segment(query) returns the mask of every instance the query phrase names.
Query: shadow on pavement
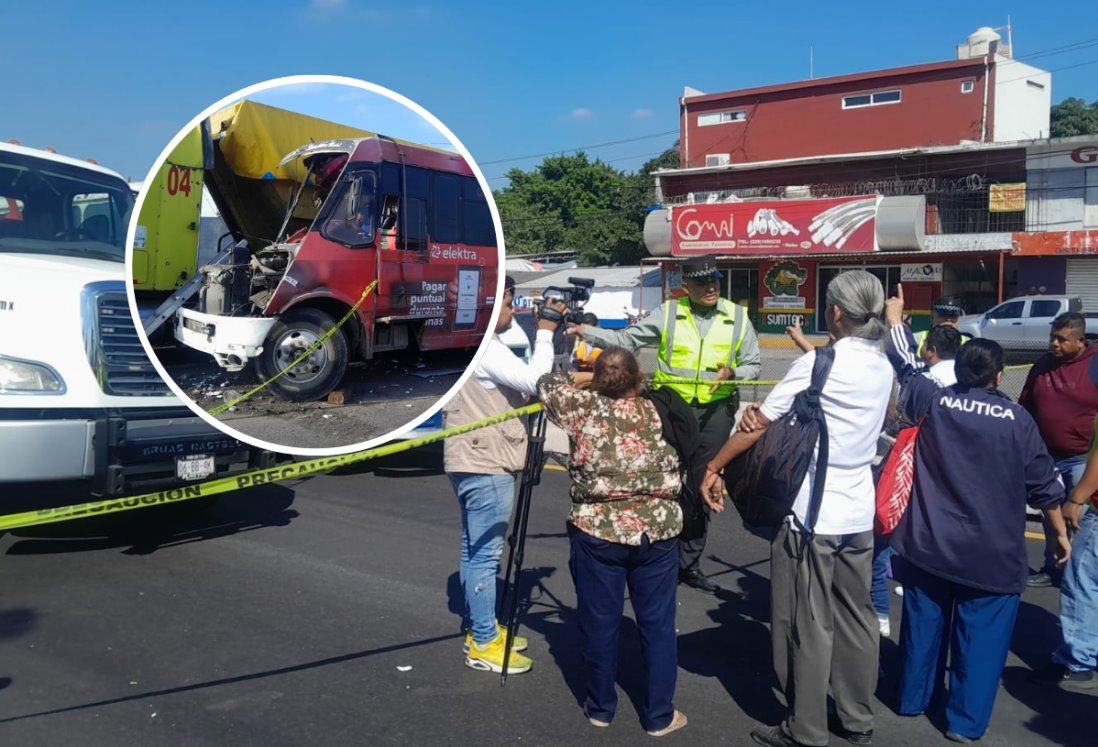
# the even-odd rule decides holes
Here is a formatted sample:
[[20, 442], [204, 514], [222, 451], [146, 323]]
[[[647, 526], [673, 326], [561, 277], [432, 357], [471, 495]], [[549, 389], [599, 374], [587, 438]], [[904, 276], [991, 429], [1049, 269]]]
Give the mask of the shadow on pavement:
[[1095, 744], [1094, 721], [1088, 715], [1098, 708], [1098, 689], [1089, 694], [1065, 691], [1058, 688], [1031, 682], [1029, 678], [1032, 671], [1041, 669], [1050, 664], [1053, 651], [1060, 645], [1061, 637], [1058, 616], [1043, 607], [1023, 601], [1020, 607], [1010, 650], [1028, 666], [1008, 666], [1004, 671], [1002, 682], [1004, 688], [1011, 696], [1034, 712], [1034, 716], [1024, 723], [1024, 728], [1065, 747], [1083, 747]]
[[270, 526], [285, 526], [298, 516], [297, 511], [290, 508], [296, 495], [292, 489], [279, 485], [266, 485], [223, 495], [193, 499], [174, 504], [131, 510], [120, 513], [16, 529], [7, 533], [16, 539], [6, 552], [10, 555], [25, 555], [84, 552], [120, 548], [124, 554], [146, 555], [167, 547], [221, 537]]
[[[719, 605], [708, 613], [714, 626], [679, 637], [679, 667], [687, 671], [705, 677], [715, 677], [746, 716], [762, 724], [778, 723], [786, 711], [775, 695], [776, 682], [773, 675], [769, 621], [769, 579], [749, 569], [754, 565], [768, 563], [768, 558], [743, 566], [738, 566], [710, 557], [712, 561], [723, 564], [729, 570], [710, 576], [726, 587], [717, 597]], [[729, 589], [725, 574], [735, 571], [741, 573], [736, 590]], [[697, 593], [680, 586], [680, 593]]]
[[70, 706], [1, 718], [0, 724], [47, 716], [62, 714], [107, 706], [156, 698], [278, 676], [325, 667], [408, 649], [454, 640], [457, 635], [448, 635], [350, 653], [283, 667], [174, 687], [137, 693]]

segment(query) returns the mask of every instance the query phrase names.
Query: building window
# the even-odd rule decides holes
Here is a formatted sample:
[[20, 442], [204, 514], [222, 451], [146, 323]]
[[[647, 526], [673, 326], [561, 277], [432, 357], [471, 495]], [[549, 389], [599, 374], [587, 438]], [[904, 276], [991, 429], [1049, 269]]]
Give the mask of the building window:
[[961, 83], [961, 93], [966, 94], [973, 92], [975, 84], [973, 80], [966, 80]]
[[900, 103], [901, 99], [901, 94], [900, 90], [892, 90], [869, 93], [867, 94], [860, 94], [843, 97], [842, 104], [843, 109], [857, 108], [888, 104]]
[[743, 122], [747, 120], [747, 114], [746, 110], [733, 110], [731, 111], [716, 112], [703, 114], [698, 115], [698, 126], [706, 126], [732, 122]]

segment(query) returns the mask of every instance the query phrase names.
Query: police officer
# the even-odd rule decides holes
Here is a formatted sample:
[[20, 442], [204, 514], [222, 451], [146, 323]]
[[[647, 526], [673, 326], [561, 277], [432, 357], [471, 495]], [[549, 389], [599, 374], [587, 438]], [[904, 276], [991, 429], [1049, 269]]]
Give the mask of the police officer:
[[[739, 403], [736, 386], [676, 382], [680, 379], [713, 381], [757, 379], [760, 369], [758, 340], [745, 308], [720, 297], [720, 275], [713, 257], [689, 258], [682, 263], [684, 297], [669, 300], [649, 316], [622, 330], [612, 330], [572, 324], [568, 330], [601, 347], [620, 346], [633, 350], [646, 345], [659, 345], [658, 362], [654, 377], [656, 387], [670, 387], [691, 405], [699, 423], [705, 459], [711, 460], [731, 433]], [[700, 571], [699, 562], [706, 540], [709, 509], [703, 503], [696, 516], [684, 518], [679, 581], [707, 593], [717, 593], [721, 588]]]
[[[931, 327], [942, 325], [958, 328], [959, 318], [965, 313], [958, 298], [940, 298], [933, 301], [931, 309]], [[924, 357], [925, 343], [929, 329], [914, 334], [918, 357]], [[962, 343], [970, 336], [966, 335], [962, 339]]]

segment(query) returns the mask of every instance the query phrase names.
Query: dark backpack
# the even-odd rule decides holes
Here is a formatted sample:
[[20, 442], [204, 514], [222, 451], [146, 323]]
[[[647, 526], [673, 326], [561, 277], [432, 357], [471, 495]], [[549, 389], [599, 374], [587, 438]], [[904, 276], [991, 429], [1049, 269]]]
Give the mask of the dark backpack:
[[809, 387], [796, 395], [792, 408], [788, 413], [769, 425], [753, 447], [728, 465], [724, 472], [726, 487], [745, 524], [751, 527], [777, 527], [790, 515], [797, 495], [806, 477], [818, 444], [817, 466], [813, 489], [805, 524], [798, 527], [810, 536], [820, 509], [828, 459], [827, 427], [820, 401], [820, 393], [827, 379], [834, 360], [834, 348], [829, 346], [817, 349]]
[[703, 506], [700, 494], [700, 487], [705, 475], [707, 461], [705, 451], [702, 446], [697, 419], [692, 409], [677, 392], [667, 387], [645, 392], [643, 396], [653, 404], [661, 420], [662, 436], [665, 442], [674, 447], [679, 457], [682, 486], [679, 499], [685, 527], [699, 521], [703, 511]]

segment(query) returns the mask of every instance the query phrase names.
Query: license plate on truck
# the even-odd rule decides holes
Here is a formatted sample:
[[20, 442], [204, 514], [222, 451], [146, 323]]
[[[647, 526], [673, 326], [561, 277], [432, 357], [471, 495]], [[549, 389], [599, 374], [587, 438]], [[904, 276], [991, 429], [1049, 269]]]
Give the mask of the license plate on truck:
[[180, 457], [176, 459], [176, 477], [182, 481], [193, 481], [202, 480], [214, 474], [216, 468], [214, 455], [193, 455], [192, 456]]

